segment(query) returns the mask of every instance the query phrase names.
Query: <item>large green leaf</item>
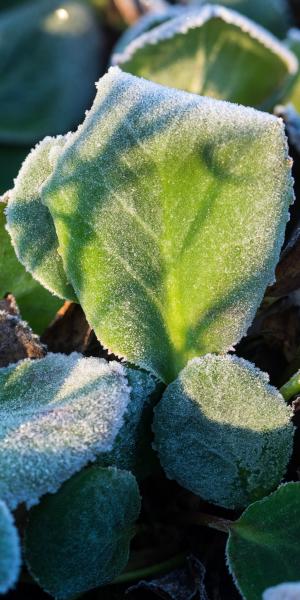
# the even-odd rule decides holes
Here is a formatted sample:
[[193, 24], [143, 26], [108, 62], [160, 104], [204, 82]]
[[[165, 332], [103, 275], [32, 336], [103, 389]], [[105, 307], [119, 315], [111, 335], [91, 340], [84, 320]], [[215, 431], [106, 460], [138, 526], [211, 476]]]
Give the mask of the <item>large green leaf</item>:
[[248, 362], [230, 355], [224, 356], [207, 355], [190, 361], [174, 382], [169, 385], [156, 409], [154, 422], [155, 444], [161, 463], [168, 477], [205, 499], [228, 508], [240, 508], [262, 497], [278, 486], [285, 472], [293, 448], [293, 428], [290, 410], [277, 390], [269, 385], [267, 375], [261, 372]]
[[[115, 353], [152, 372], [167, 382], [172, 380], [189, 359], [200, 354], [225, 351], [245, 333], [262, 298], [266, 286], [272, 279], [283, 239], [289, 204], [293, 198], [290, 168], [282, 121], [264, 113], [165, 88], [123, 73], [118, 69], [113, 69], [99, 82], [96, 100], [84, 123], [59, 155], [52, 175], [42, 189], [42, 202], [49, 207], [54, 220], [64, 267], [90, 323], [101, 342]], [[24, 211], [23, 228], [28, 227]]]
[[133, 40], [120, 54], [115, 54], [112, 59], [113, 64], [119, 64], [125, 71], [154, 81], [161, 84], [185, 90], [190, 92], [261, 108], [270, 108], [283, 97], [287, 86], [298, 71], [298, 62], [296, 57], [266, 31], [263, 30], [244, 17], [223, 7], [207, 5], [193, 12], [189, 10]]
[[82, 117], [92, 98], [94, 81], [100, 74], [98, 32], [89, 8], [82, 3], [71, 0], [67, 0], [61, 3], [57, 0], [39, 0], [0, 13], [0, 102], [1, 106], [0, 125], [0, 138], [1, 142], [32, 143], [49, 134], [64, 133], [75, 126]]
[[0, 496], [12, 509], [22, 502], [30, 506], [36, 503], [43, 494], [56, 491], [63, 482], [101, 453], [112, 450], [115, 439], [123, 423], [124, 416], [130, 399], [130, 391], [125, 369], [118, 363], [95, 358], [84, 358], [76, 352], [68, 356], [57, 354], [48, 354], [45, 358], [37, 360], [25, 360], [7, 367], [0, 369]]
[[9, 292], [14, 294], [21, 312], [22, 317], [28, 322], [36, 333], [42, 333], [43, 331], [50, 322], [61, 305], [61, 301], [36, 282], [32, 277], [25, 269], [18, 260], [13, 249], [9, 235], [5, 228], [5, 219], [4, 212], [5, 204], [0, 202], [0, 298]]
[[92, 467], [76, 475], [62, 486], [58, 493], [45, 497], [39, 505], [31, 510], [25, 537], [25, 555], [30, 571], [39, 584], [57, 599], [66, 599], [112, 581], [124, 568], [128, 559], [130, 541], [134, 533], [134, 524], [140, 512], [140, 500], [138, 488], [134, 476], [128, 472], [110, 468]]
[[40, 194], [41, 187], [51, 173], [58, 154], [71, 135], [54, 138], [47, 137], [33, 149], [24, 162], [16, 179], [14, 188], [9, 194], [9, 201], [7, 209], [7, 225], [18, 259], [33, 276], [38, 281], [46, 288], [61, 298], [66, 298], [76, 300], [72, 287], [67, 280], [63, 267], [62, 260], [58, 252], [58, 242], [57, 237], [51, 216], [47, 207], [42, 204]]
[[21, 554], [19, 538], [12, 516], [4, 502], [0, 499], [0, 594], [5, 594], [8, 590], [14, 586], [18, 578], [21, 564]]
[[289, 483], [282, 486], [270, 496], [248, 507], [241, 517], [232, 525], [227, 546], [227, 556], [228, 564], [237, 585], [242, 595], [245, 600], [261, 600], [263, 591], [267, 588], [283, 582], [299, 581], [300, 547], [300, 483]]

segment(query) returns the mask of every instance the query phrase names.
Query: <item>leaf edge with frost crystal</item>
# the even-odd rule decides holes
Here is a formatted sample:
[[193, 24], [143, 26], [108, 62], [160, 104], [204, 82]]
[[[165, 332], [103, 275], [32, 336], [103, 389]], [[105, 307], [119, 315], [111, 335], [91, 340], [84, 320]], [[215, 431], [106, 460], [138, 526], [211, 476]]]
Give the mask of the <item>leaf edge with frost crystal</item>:
[[[268, 110], [280, 101], [295, 78], [299, 67], [298, 57], [269, 32], [252, 21], [233, 10], [217, 5], [205, 5], [199, 9], [189, 7], [161, 24], [135, 38], [124, 48], [113, 53], [111, 63], [136, 76], [144, 77], [157, 83], [195, 93], [254, 107], [259, 109]], [[216, 60], [226, 60], [226, 53], [220, 51], [219, 33], [217, 28], [213, 38], [214, 47], [209, 48], [205, 46], [210, 40], [212, 33], [205, 34], [205, 28], [218, 26], [221, 22], [226, 32], [228, 28], [228, 40], [233, 42], [228, 64], [208, 61], [207, 55], [212, 56], [216, 55]], [[251, 63], [256, 59], [255, 70], [263, 69], [256, 74], [259, 79], [268, 80], [264, 95], [258, 90], [254, 101], [252, 81], [253, 71]], [[229, 78], [223, 81], [219, 71], [225, 69], [234, 72], [233, 89], [228, 87]], [[235, 36], [231, 30], [232, 28], [247, 41], [244, 49], [240, 41], [239, 53]], [[232, 64], [232, 52], [238, 53], [240, 62], [246, 47], [249, 57], [245, 54], [243, 63]], [[252, 57], [248, 47], [250, 42], [257, 45], [256, 51], [251, 47]], [[267, 79], [272, 68], [274, 81]], [[181, 71], [189, 72], [189, 77], [182, 77]], [[191, 38], [195, 31], [199, 31], [198, 38]], [[181, 62], [176, 68], [176, 62], [181, 53]], [[192, 40], [193, 48], [189, 48], [189, 36]], [[203, 44], [203, 56], [198, 55]], [[203, 27], [204, 39], [199, 36]], [[191, 68], [194, 63], [197, 67], [196, 71]], [[171, 49], [171, 41], [174, 45], [174, 53]], [[151, 62], [151, 48], [153, 48], [153, 58]], [[236, 80], [240, 80], [240, 88], [236, 84]], [[239, 77], [236, 69], [240, 70]], [[262, 55], [263, 51], [269, 54]], [[246, 92], [250, 95], [249, 100]]]

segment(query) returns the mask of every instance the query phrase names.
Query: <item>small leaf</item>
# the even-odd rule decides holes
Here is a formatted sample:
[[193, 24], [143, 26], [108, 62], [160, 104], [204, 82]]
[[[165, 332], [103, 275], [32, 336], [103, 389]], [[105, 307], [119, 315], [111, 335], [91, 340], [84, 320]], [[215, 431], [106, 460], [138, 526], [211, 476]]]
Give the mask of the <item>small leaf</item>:
[[58, 493], [44, 498], [38, 506], [31, 510], [25, 537], [25, 555], [31, 573], [40, 585], [59, 600], [63, 600], [110, 582], [124, 569], [128, 560], [129, 544], [134, 532], [134, 523], [138, 517], [140, 509], [140, 500], [138, 488], [134, 476], [128, 472], [110, 468], [90, 467], [75, 476], [64, 484]]
[[57, 354], [48, 354], [43, 360], [25, 360], [0, 370], [0, 495], [12, 509], [22, 502], [30, 506], [36, 503], [43, 494], [56, 491], [63, 482], [102, 452], [110, 451], [121, 427], [130, 396], [130, 392], [124, 368], [116, 362], [108, 363], [102, 359], [92, 358], [84, 358], [76, 352], [68, 356]]
[[150, 474], [154, 466], [156, 466], [155, 456], [151, 447], [152, 441], [152, 437], [151, 426], [153, 418], [153, 408], [163, 390], [163, 386], [152, 376], [144, 371], [126, 368], [126, 375], [131, 389], [130, 396], [130, 400], [124, 418], [124, 422], [115, 440], [113, 448], [111, 452], [101, 454], [97, 460], [97, 464], [104, 466], [108, 466], [113, 465], [119, 468], [132, 471], [138, 478], [143, 478]]
[[245, 600], [261, 600], [262, 594], [266, 588], [288, 581], [297, 581], [299, 577], [300, 549], [300, 483], [289, 483], [282, 486], [268, 497], [249, 506], [239, 519], [232, 525], [227, 545], [227, 558], [229, 567], [238, 588]]
[[[294, 77], [298, 69], [298, 62], [295, 56], [266, 31], [239, 14], [219, 6], [207, 6], [193, 11], [189, 10], [144, 34], [131, 42], [121, 54], [113, 56], [112, 62], [121, 66], [124, 71], [143, 77], [164, 85], [215, 98], [266, 109], [274, 106], [284, 95], [287, 85]], [[252, 85], [255, 79], [258, 85]]]
[[162, 87], [126, 74], [115, 68], [100, 80], [96, 100], [84, 123], [59, 156], [52, 175], [42, 189], [42, 202], [48, 206], [54, 221], [65, 269], [90, 324], [102, 344], [114, 353], [151, 372], [166, 382], [172, 381], [190, 358], [204, 353], [227, 351], [247, 330], [261, 301], [266, 285], [272, 280], [283, 240], [289, 205], [293, 197], [290, 167], [282, 121], [267, 114]]
[[89, 8], [82, 3], [69, 0], [62, 2], [55, 0], [37, 0], [1, 13], [0, 18], [0, 101], [1, 105], [0, 126], [0, 140], [5, 143], [32, 144], [46, 135], [64, 133], [76, 125], [82, 117], [92, 98], [94, 81], [99, 77], [99, 56], [98, 31]]
[[4, 502], [0, 499], [0, 594], [4, 594], [10, 590], [14, 586], [18, 579], [21, 565], [21, 553], [18, 533], [13, 520], [12, 516]]
[[169, 385], [155, 411], [154, 425], [155, 445], [162, 465], [168, 477], [176, 481], [204, 499], [228, 508], [243, 507], [274, 489], [280, 482], [286, 469], [293, 448], [293, 426], [290, 421], [291, 413], [277, 390], [268, 384], [268, 376], [257, 369], [249, 362], [229, 355], [221, 356], [208, 355], [189, 362], [176, 381]]
[[[72, 288], [67, 281], [61, 258], [58, 252], [58, 242], [55, 228], [48, 209], [41, 203], [40, 192], [41, 187], [52, 171], [54, 163], [63, 146], [68, 140], [69, 136], [56, 138], [46, 138], [32, 150], [24, 162], [16, 180], [14, 189], [9, 193], [9, 200], [6, 213], [7, 219], [7, 228], [12, 240], [16, 254], [19, 260], [36, 280], [40, 282], [43, 286], [61, 298], [76, 299]], [[15, 290], [11, 289], [14, 294], [18, 297]]]
[[10, 237], [5, 228], [5, 216], [4, 214], [5, 204], [0, 202], [0, 262], [1, 266], [0, 273], [0, 298], [9, 293], [13, 293], [17, 300], [22, 316], [31, 326], [35, 332], [41, 333], [51, 321], [61, 305], [61, 301], [50, 293], [33, 279], [18, 260], [12, 246]]

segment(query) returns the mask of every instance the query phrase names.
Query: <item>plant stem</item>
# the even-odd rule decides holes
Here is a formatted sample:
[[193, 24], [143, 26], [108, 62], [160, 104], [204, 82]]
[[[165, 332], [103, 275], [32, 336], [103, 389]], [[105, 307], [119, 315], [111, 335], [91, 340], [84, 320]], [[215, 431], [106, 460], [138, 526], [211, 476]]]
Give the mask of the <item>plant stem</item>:
[[300, 393], [300, 371], [299, 371], [293, 375], [289, 380], [288, 382], [283, 385], [280, 389], [280, 392], [285, 400], [288, 401], [294, 396]]
[[204, 513], [198, 512], [193, 513], [189, 513], [183, 516], [179, 516], [179, 522], [185, 524], [192, 524], [196, 525], [205, 526], [228, 534], [233, 524], [233, 521], [212, 515]]
[[162, 562], [158, 563], [145, 567], [132, 571], [125, 572], [116, 578], [110, 585], [132, 582], [130, 581], [138, 580], [162, 573], [167, 572], [175, 568], [184, 564], [186, 557], [187, 553], [180, 553], [169, 559]]

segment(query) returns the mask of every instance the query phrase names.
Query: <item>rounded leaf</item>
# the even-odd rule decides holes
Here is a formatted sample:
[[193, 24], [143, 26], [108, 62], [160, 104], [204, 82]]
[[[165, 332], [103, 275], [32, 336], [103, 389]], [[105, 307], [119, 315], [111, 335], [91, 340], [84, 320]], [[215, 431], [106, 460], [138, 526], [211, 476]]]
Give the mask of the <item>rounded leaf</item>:
[[38, 506], [30, 511], [29, 520], [25, 535], [25, 555], [30, 572], [40, 585], [58, 600], [63, 600], [110, 582], [124, 569], [128, 560], [130, 541], [134, 534], [134, 524], [140, 512], [140, 499], [138, 487], [133, 475], [128, 472], [111, 468], [90, 467], [66, 482], [56, 494], [45, 497]]
[[293, 439], [293, 426], [290, 421], [291, 413], [279, 392], [268, 384], [268, 377], [246, 361], [230, 355], [224, 356], [209, 355], [191, 360], [175, 381], [169, 385], [155, 411], [154, 425], [155, 445], [162, 465], [168, 477], [176, 481], [204, 499], [228, 508], [240, 508], [265, 495], [279, 484], [285, 471], [292, 451]]
[[[263, 592], [268, 588], [276, 586], [284, 582], [297, 582], [299, 578], [300, 550], [300, 483], [289, 483], [279, 487], [273, 494], [249, 506], [238, 520], [231, 527], [226, 551], [228, 565], [238, 588], [245, 600], [261, 600]], [[279, 585], [277, 593], [269, 591], [263, 595], [263, 600], [280, 600], [284, 599], [289, 600], [299, 598], [299, 594], [294, 596], [284, 595], [285, 591]]]
[[5, 503], [0, 499], [0, 594], [4, 594], [10, 590], [14, 586], [18, 579], [21, 565], [21, 551], [20, 547], [19, 536], [13, 520], [13, 518]]
[[63, 482], [89, 462], [95, 460], [99, 454], [111, 451], [116, 437], [123, 424], [124, 417], [130, 398], [130, 391], [124, 367], [118, 363], [96, 358], [85, 358], [75, 352], [68, 356], [60, 354], [48, 354], [45, 358], [37, 360], [25, 360], [0, 369], [0, 495], [12, 509], [22, 502], [30, 506], [36, 503], [43, 494], [56, 491]]

